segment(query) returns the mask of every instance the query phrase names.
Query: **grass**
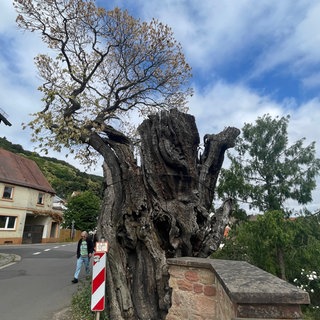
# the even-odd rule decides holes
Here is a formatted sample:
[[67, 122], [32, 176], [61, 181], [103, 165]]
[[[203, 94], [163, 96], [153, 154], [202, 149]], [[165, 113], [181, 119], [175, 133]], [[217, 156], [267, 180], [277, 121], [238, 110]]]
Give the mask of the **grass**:
[[[78, 286], [78, 291], [73, 295], [71, 305], [71, 316], [70, 320], [92, 320], [96, 319], [96, 313], [91, 311], [91, 283], [89, 282], [85, 282]], [[104, 311], [100, 312], [100, 320], [107, 320], [107, 318], [106, 314]]]

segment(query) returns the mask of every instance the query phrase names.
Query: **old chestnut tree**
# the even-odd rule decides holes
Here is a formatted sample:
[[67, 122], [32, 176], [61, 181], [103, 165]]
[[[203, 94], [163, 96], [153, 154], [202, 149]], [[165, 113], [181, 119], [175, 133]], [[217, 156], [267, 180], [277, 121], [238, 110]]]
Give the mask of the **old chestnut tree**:
[[[13, 0], [18, 14], [17, 23], [23, 29], [40, 33], [43, 40], [51, 50], [50, 55], [40, 53], [35, 59], [43, 84], [39, 89], [43, 94], [44, 109], [34, 115], [34, 120], [28, 124], [33, 130], [33, 138], [42, 150], [68, 148], [80, 159], [90, 162], [96, 154], [102, 156], [105, 182], [104, 197], [98, 224], [98, 235], [107, 238], [110, 244], [107, 266], [108, 277], [107, 290], [108, 311], [111, 319], [164, 319], [170, 306], [171, 293], [168, 283], [167, 257], [192, 256], [207, 257], [217, 248], [232, 205], [228, 200], [211, 216], [210, 211], [217, 179], [223, 160], [225, 150], [233, 146], [239, 130], [235, 128], [227, 128], [222, 133], [205, 135], [203, 154], [198, 154], [200, 140], [193, 116], [184, 113], [187, 99], [191, 92], [188, 83], [191, 73], [180, 46], [174, 39], [170, 28], [157, 21], [141, 22], [118, 8], [110, 11], [96, 7], [93, 0]], [[145, 116], [135, 135], [131, 134], [133, 127], [129, 120], [138, 114]]]

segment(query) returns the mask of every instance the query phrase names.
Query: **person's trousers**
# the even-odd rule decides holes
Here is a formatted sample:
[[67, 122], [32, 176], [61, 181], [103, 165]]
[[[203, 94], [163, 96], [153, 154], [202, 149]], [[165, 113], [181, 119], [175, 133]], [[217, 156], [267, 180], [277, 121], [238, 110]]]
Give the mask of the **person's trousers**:
[[78, 279], [81, 269], [83, 263], [85, 266], [86, 274], [89, 275], [90, 273], [90, 267], [89, 263], [90, 261], [89, 257], [81, 257], [77, 259], [76, 270], [74, 276], [75, 279]]

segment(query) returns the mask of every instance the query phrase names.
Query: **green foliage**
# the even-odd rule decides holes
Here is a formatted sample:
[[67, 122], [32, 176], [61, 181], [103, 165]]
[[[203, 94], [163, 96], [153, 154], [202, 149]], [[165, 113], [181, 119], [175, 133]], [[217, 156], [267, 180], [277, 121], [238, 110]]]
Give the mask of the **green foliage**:
[[[310, 307], [305, 310], [308, 319], [319, 319], [320, 312], [319, 308], [320, 294], [320, 280], [319, 276], [320, 272], [320, 212], [312, 214], [305, 212], [305, 214], [293, 219], [286, 217], [286, 214], [280, 211], [272, 211], [260, 216], [254, 221], [245, 221], [233, 226], [225, 242], [224, 246], [211, 256], [217, 258], [239, 260], [244, 260], [279, 277], [285, 272], [285, 278], [294, 285], [306, 290], [310, 293], [311, 303]], [[279, 259], [279, 253], [281, 251], [283, 260]]]
[[294, 237], [291, 226], [292, 221], [285, 219], [284, 213], [280, 211], [271, 211], [259, 216], [258, 216], [256, 221], [249, 221], [241, 223], [229, 232], [229, 236], [223, 249], [215, 254], [213, 256], [234, 259], [238, 259], [247, 261], [252, 264], [271, 273], [281, 277], [281, 263], [279, 260], [279, 254], [289, 249]]
[[302, 307], [303, 313], [303, 319], [306, 320], [319, 320], [320, 318], [320, 307], [316, 307], [304, 306]]
[[9, 151], [26, 157], [35, 161], [59, 197], [66, 198], [70, 196], [75, 191], [80, 191], [91, 190], [96, 195], [100, 197], [102, 196], [102, 187], [103, 177], [88, 174], [81, 172], [76, 168], [64, 161], [49, 157], [43, 157], [34, 152], [24, 150], [22, 146], [17, 144], [13, 144], [6, 139], [0, 137], [0, 147]]
[[312, 201], [311, 193], [316, 187], [315, 178], [318, 174], [320, 169], [320, 159], [315, 158], [315, 142], [306, 147], [302, 146], [304, 139], [300, 139], [292, 145], [288, 145], [287, 129], [289, 117], [272, 119], [270, 115], [266, 115], [257, 119], [255, 124], [245, 124], [242, 133], [235, 148], [236, 155], [228, 154], [231, 161], [230, 170], [222, 169], [218, 190], [219, 197], [231, 197], [238, 200], [238, 208], [240, 202], [248, 203], [251, 208], [256, 208], [265, 214], [258, 216], [257, 221], [239, 219], [239, 208], [236, 216], [240, 222], [233, 226], [223, 248], [217, 252], [213, 256], [218, 258], [244, 260], [288, 281], [295, 285], [303, 285], [302, 290], [309, 288], [312, 301], [312, 305], [305, 310], [307, 319], [319, 319], [319, 309], [315, 301], [319, 301], [320, 289], [317, 280], [313, 279], [312, 286], [310, 280], [306, 279], [306, 275], [301, 273], [302, 269], [319, 273], [320, 257], [320, 233], [319, 214], [306, 213], [294, 219], [289, 219], [290, 213], [284, 206], [285, 201], [290, 199], [295, 200], [300, 204], [306, 204]]
[[289, 267], [287, 271], [287, 276], [290, 282], [297, 277], [297, 270], [305, 269], [312, 270], [318, 270], [320, 263], [320, 212], [313, 214], [307, 213], [303, 216], [301, 216], [295, 219], [292, 225], [292, 231], [294, 234], [294, 239], [292, 240], [292, 244], [288, 253], [286, 257], [286, 262]]
[[[97, 317], [95, 317], [95, 312], [91, 312], [91, 285], [88, 283], [84, 283], [83, 285], [79, 287], [78, 291], [74, 294], [72, 298], [71, 311], [71, 319], [69, 320], [93, 320]], [[105, 312], [101, 312], [100, 315], [100, 319], [103, 320], [107, 320], [107, 316], [106, 316]]]
[[85, 230], [89, 231], [95, 229], [97, 225], [97, 218], [99, 214], [100, 208], [100, 199], [90, 191], [85, 191], [73, 196], [68, 199], [68, 204], [67, 208], [64, 213], [64, 226], [70, 228], [73, 220], [75, 221], [74, 228], [80, 230]]
[[231, 219], [235, 221], [235, 224], [238, 224], [242, 222], [242, 221], [246, 221], [248, 220], [248, 216], [246, 211], [238, 205], [240, 204], [236, 202], [235, 201], [234, 207], [231, 213]]
[[320, 309], [320, 277], [319, 268], [318, 266], [318, 271], [308, 271], [304, 269], [301, 269], [301, 273], [298, 276], [298, 277], [293, 280], [294, 284], [299, 288], [309, 293], [310, 299], [311, 301], [310, 306], [311, 308], [319, 311], [320, 313], [319, 307]]
[[31, 155], [32, 153], [28, 151], [25, 151], [22, 146], [18, 144], [14, 144], [9, 141], [4, 137], [2, 138], [0, 138], [0, 147], [11, 152], [16, 153], [22, 153], [26, 155]]
[[238, 142], [235, 148], [236, 155], [228, 154], [231, 161], [231, 165], [229, 169], [222, 169], [218, 189], [218, 195], [223, 198], [230, 197], [249, 204], [251, 208], [256, 208], [263, 212], [273, 210], [285, 210], [284, 205], [285, 201], [289, 199], [295, 200], [300, 204], [306, 204], [312, 201], [312, 192], [316, 186], [315, 177], [319, 174], [320, 166], [320, 159], [315, 158], [315, 143], [313, 142], [305, 148], [303, 145], [304, 138], [299, 140], [289, 147], [288, 142], [287, 128], [289, 117], [285, 117], [272, 119], [271, 115], [265, 115], [261, 118], [257, 119], [255, 124], [245, 124], [242, 130], [242, 136], [238, 138]]

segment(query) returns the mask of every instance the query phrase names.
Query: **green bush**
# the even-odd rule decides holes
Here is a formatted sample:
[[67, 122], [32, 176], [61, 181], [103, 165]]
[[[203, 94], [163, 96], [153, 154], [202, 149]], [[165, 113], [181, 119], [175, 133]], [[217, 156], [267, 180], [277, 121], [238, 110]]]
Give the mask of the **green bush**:
[[320, 308], [318, 307], [312, 307], [308, 306], [308, 307], [303, 308], [303, 319], [306, 320], [319, 320], [320, 318]]
[[315, 271], [307, 271], [303, 268], [299, 276], [293, 280], [294, 284], [299, 288], [309, 293], [310, 299], [310, 305], [303, 307], [304, 320], [316, 320], [320, 319], [320, 281], [319, 272]]

